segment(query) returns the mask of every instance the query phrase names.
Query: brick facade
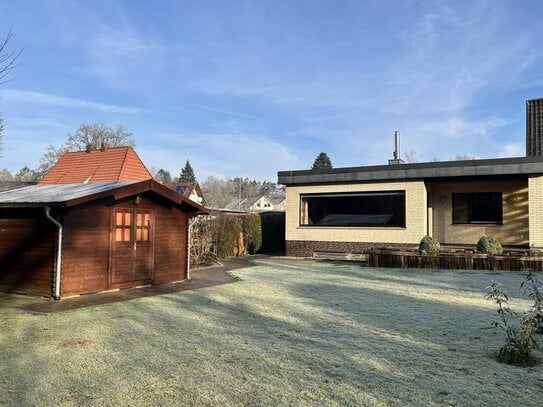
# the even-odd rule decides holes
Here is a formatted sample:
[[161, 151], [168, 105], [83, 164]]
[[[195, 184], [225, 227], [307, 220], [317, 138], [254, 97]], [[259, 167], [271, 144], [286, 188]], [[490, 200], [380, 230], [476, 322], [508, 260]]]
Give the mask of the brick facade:
[[[310, 257], [316, 251], [328, 252], [361, 253], [375, 247], [416, 247], [423, 236], [430, 234], [443, 244], [475, 245], [482, 235], [490, 235], [499, 239], [503, 245], [520, 246], [543, 247], [543, 176], [531, 176], [528, 180], [427, 183], [420, 181], [336, 184], [330, 185], [288, 186], [286, 194], [286, 253], [290, 256]], [[403, 190], [406, 195], [406, 227], [325, 227], [300, 225], [300, 194], [350, 192], [386, 191]], [[452, 194], [464, 192], [501, 192], [503, 197], [503, 224], [452, 224]]]
[[[425, 185], [423, 181], [410, 181], [406, 182], [372, 183], [362, 183], [327, 185], [297, 186], [288, 186], [286, 193], [286, 241], [335, 242], [351, 242], [381, 244], [418, 244], [423, 236], [427, 234], [427, 215], [426, 202], [427, 194]], [[321, 193], [390, 191], [399, 190], [405, 191], [406, 197], [406, 227], [330, 227], [306, 226], [300, 225], [300, 194], [307, 193]]]
[[530, 176], [528, 179], [528, 187], [529, 219], [529, 247], [539, 248], [543, 247], [543, 176]]
[[[475, 245], [481, 236], [488, 235], [495, 237], [504, 245], [527, 246], [529, 241], [529, 215], [528, 211], [529, 203], [528, 181], [523, 180], [517, 181], [485, 182], [459, 182], [434, 183], [428, 184], [428, 188], [430, 199], [431, 222], [432, 226], [431, 231], [433, 237], [443, 244], [458, 244]], [[469, 193], [472, 192], [502, 192], [503, 224], [452, 224], [452, 193]]]

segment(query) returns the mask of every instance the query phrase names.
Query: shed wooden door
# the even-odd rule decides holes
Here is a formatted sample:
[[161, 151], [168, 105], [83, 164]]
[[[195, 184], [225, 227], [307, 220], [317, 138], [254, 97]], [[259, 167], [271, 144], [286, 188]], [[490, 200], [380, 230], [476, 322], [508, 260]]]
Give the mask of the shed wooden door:
[[114, 209], [112, 237], [113, 242], [112, 247], [112, 257], [110, 277], [111, 285], [115, 287], [122, 286], [129, 286], [133, 283], [145, 283], [151, 280], [152, 276], [152, 254], [153, 244], [152, 221], [152, 211], [143, 209]]

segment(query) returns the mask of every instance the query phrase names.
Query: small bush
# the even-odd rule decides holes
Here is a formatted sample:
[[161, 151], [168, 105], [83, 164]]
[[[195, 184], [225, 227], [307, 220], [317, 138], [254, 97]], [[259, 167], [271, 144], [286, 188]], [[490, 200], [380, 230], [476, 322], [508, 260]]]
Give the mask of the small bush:
[[439, 242], [434, 238], [429, 236], [424, 236], [420, 242], [419, 247], [419, 253], [422, 254], [436, 254], [440, 252], [441, 250], [441, 246]]
[[477, 251], [488, 254], [493, 255], [500, 255], [503, 253], [503, 249], [501, 243], [496, 239], [490, 236], [484, 235], [478, 240], [477, 246]]
[[498, 321], [492, 322], [494, 326], [499, 327], [506, 333], [506, 342], [504, 346], [498, 350], [497, 359], [501, 362], [521, 366], [534, 366], [538, 361], [532, 354], [532, 350], [539, 348], [539, 343], [538, 330], [541, 326], [541, 318], [543, 314], [543, 306], [540, 288], [541, 284], [530, 271], [521, 285], [525, 290], [530, 298], [534, 299], [534, 303], [530, 310], [524, 313], [520, 318], [519, 322], [513, 321], [518, 318], [518, 314], [511, 310], [508, 303], [509, 299], [507, 293], [502, 288], [499, 283], [494, 282], [487, 288], [488, 292], [485, 296], [485, 298], [495, 301], [498, 307], [497, 312], [499, 316]]

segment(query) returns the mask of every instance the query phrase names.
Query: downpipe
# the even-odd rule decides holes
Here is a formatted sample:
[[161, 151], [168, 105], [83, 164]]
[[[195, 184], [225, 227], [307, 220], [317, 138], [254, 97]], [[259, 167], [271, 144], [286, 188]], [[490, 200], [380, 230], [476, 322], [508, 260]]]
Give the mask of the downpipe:
[[56, 300], [60, 300], [61, 290], [60, 292], [61, 276], [62, 247], [63, 229], [62, 224], [52, 217], [50, 213], [51, 208], [47, 206], [45, 208], [45, 214], [48, 219], [58, 228], [57, 253], [56, 263], [55, 278], [55, 290], [53, 298]]

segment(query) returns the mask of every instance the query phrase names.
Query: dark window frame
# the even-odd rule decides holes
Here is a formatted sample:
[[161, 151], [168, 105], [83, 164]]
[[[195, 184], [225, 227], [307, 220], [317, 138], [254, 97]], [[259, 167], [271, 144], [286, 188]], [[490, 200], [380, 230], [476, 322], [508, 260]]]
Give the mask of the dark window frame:
[[[503, 192], [462, 192], [460, 193], [453, 193], [451, 201], [452, 210], [451, 212], [453, 225], [503, 225]], [[493, 196], [498, 204], [498, 206], [489, 210], [489, 208], [483, 208], [483, 212], [494, 212], [497, 216], [493, 219], [477, 219], [477, 215], [473, 213], [481, 212], [481, 208], [474, 208], [477, 200], [482, 198], [485, 196], [491, 197]], [[465, 199], [465, 214], [460, 213], [460, 208], [455, 208], [455, 205], [461, 197]], [[465, 220], [458, 218], [462, 215], [465, 215]]]
[[[398, 228], [405, 229], [407, 221], [407, 209], [406, 190], [386, 190], [384, 191], [370, 191], [348, 192], [313, 193], [299, 194], [299, 227], [317, 228], [319, 227], [330, 228]], [[340, 197], [338, 198], [361, 196], [384, 196], [386, 195], [393, 195], [402, 197], [403, 214], [402, 214], [400, 223], [366, 223], [344, 224], [315, 224], [309, 223], [309, 213], [304, 213], [307, 210], [303, 208], [308, 205], [306, 198], [317, 198], [321, 197], [326, 198]], [[307, 215], [306, 223], [302, 223], [304, 219]]]

